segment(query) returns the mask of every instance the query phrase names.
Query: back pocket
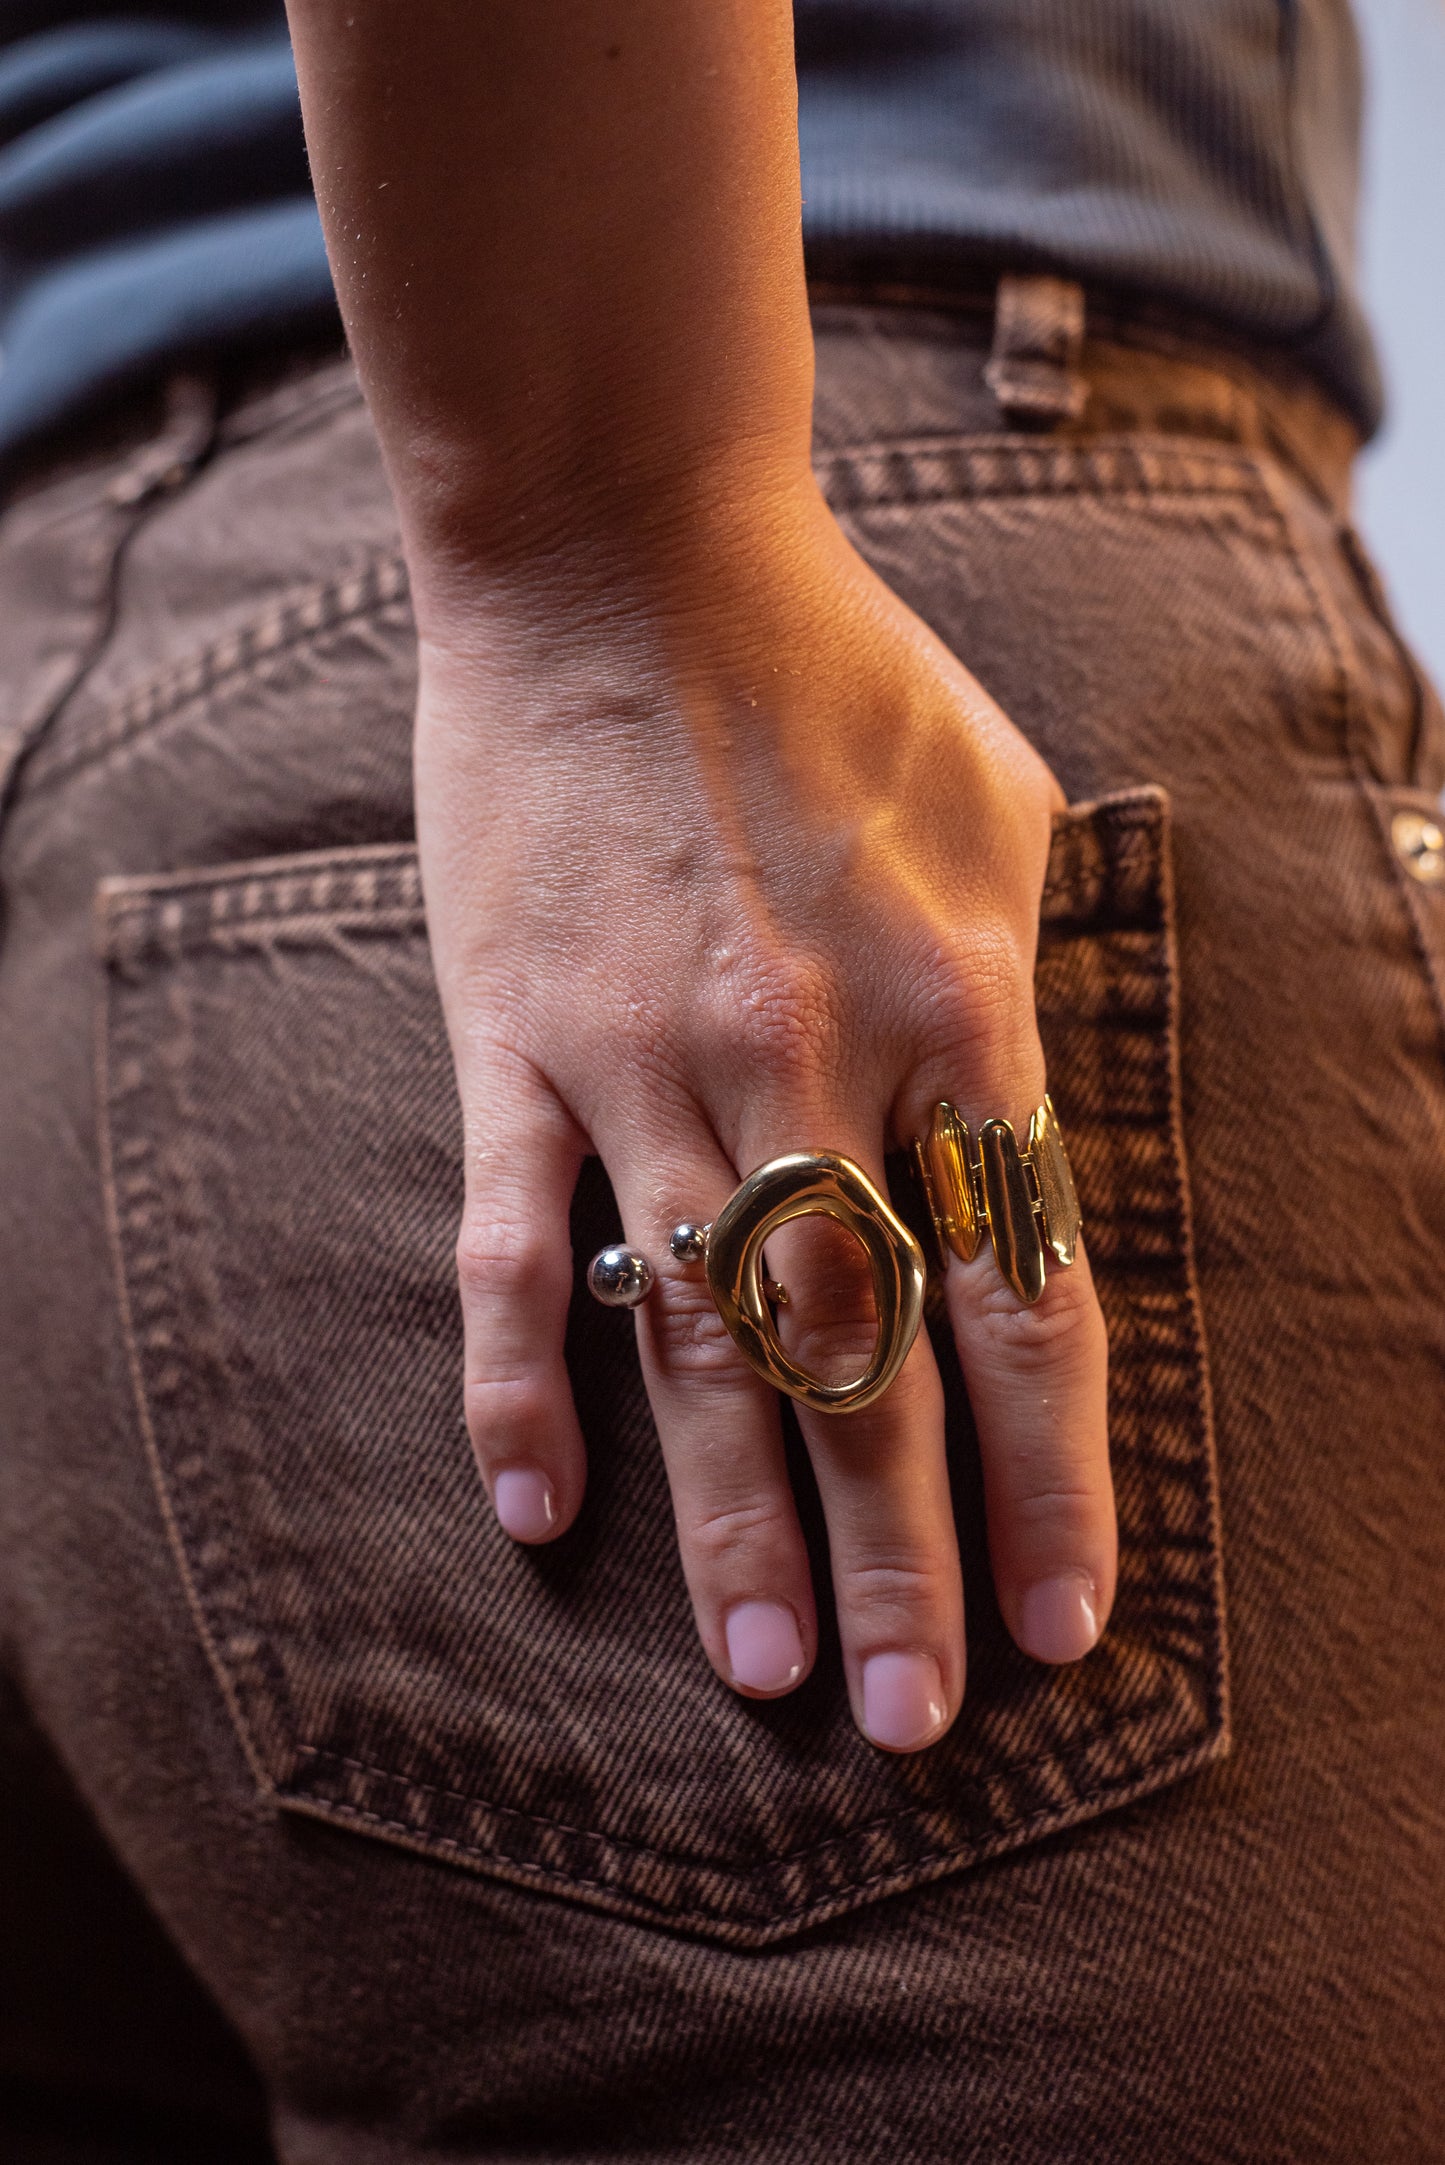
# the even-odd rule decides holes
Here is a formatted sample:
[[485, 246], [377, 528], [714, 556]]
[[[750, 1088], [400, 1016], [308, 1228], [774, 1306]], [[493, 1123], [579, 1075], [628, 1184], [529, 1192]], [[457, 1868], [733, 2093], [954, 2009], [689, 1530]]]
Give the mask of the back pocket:
[[[1110, 1631], [1084, 1664], [1058, 1671], [1031, 1663], [1009, 1641], [991, 1596], [975, 1440], [956, 1364], [939, 1336], [968, 1603], [969, 1696], [949, 1738], [916, 1759], [875, 1753], [853, 1729], [826, 1600], [817, 1672], [786, 1701], [746, 1703], [717, 1682], [696, 1644], [674, 1545], [667, 1492], [629, 1328], [586, 1298], [580, 1269], [617, 1226], [610, 1190], [590, 1161], [573, 1210], [578, 1279], [567, 1352], [589, 1452], [589, 1494], [578, 1526], [550, 1548], [525, 1551], [499, 1534], [474, 1471], [460, 1409], [461, 1337], [451, 1258], [461, 1194], [460, 1122], [411, 847], [349, 849], [103, 886], [103, 1128], [141, 1424], [205, 1645], [257, 1780], [277, 1804], [548, 1894], [738, 1945], [761, 1945], [1103, 1813], [1217, 1758], [1227, 1745], [1219, 1555], [1209, 1411], [1178, 1116], [1174, 964], [1165, 798], [1147, 789], [1074, 809], [1057, 824], [1037, 986], [1052, 1089], [1070, 1144], [1112, 1348], [1112, 1438], [1121, 1530], [1119, 1592]], [[818, 1533], [805, 1464], [797, 1462], [801, 1502]]]

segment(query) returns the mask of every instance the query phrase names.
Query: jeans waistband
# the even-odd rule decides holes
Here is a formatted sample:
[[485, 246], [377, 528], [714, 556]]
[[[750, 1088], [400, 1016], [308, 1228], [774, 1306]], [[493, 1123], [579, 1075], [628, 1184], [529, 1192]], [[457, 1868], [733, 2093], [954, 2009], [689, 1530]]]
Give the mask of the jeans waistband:
[[[1284, 460], [1337, 516], [1348, 517], [1352, 467], [1360, 437], [1352, 421], [1290, 356], [1267, 348], [1238, 348], [1164, 312], [1126, 309], [1067, 280], [1007, 275], [993, 288], [942, 297], [899, 286], [852, 296], [833, 286], [812, 289], [818, 368], [815, 431], [822, 448], [839, 449], [849, 442], [945, 432], [987, 435], [1022, 431], [1058, 442], [1118, 433], [1182, 435], [1231, 444]], [[907, 365], [889, 359], [889, 349], [908, 348]]]
[[[1058, 441], [1137, 433], [1181, 435], [1227, 443], [1283, 459], [1337, 515], [1348, 518], [1352, 465], [1360, 444], [1355, 424], [1295, 362], [1272, 349], [1231, 347], [1158, 311], [1126, 310], [1065, 280], [1011, 275], [991, 289], [927, 296], [912, 288], [871, 288], [865, 296], [815, 286], [811, 297], [818, 359], [814, 434], [820, 451], [942, 433], [977, 435], [1024, 432]], [[323, 345], [283, 347], [196, 364], [170, 382], [141, 388], [34, 448], [4, 476], [9, 505], [72, 475], [81, 490], [140, 459], [147, 474], [175, 428], [177, 405], [187, 408], [187, 456], [193, 458], [331, 399], [358, 397], [354, 371], [335, 337]], [[211, 409], [206, 446], [194, 444], [197, 406]]]

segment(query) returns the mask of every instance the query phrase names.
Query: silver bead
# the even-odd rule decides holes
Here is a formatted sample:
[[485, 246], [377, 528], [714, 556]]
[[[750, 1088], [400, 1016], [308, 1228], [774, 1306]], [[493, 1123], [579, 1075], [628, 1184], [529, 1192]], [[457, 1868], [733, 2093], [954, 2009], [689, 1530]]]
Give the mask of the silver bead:
[[680, 1262], [691, 1263], [701, 1261], [705, 1254], [708, 1228], [685, 1221], [675, 1227], [670, 1236], [669, 1245], [673, 1257]]
[[592, 1259], [587, 1272], [588, 1287], [594, 1298], [607, 1307], [632, 1308], [647, 1298], [654, 1282], [653, 1267], [645, 1255], [627, 1246], [615, 1245], [603, 1249]]

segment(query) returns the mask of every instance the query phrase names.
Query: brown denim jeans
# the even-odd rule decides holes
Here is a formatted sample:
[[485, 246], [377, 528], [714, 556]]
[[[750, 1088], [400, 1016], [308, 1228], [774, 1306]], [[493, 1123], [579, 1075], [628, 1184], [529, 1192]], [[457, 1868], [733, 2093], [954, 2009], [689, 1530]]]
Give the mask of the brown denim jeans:
[[[970, 1639], [970, 1695], [950, 1737], [916, 1760], [877, 1755], [853, 1731], [828, 1623], [815, 1676], [791, 1699], [758, 1705], [727, 1693], [695, 1644], [630, 1332], [580, 1297], [568, 1347], [592, 1468], [580, 1523], [552, 1548], [513, 1548], [487, 1511], [464, 1435], [451, 1248], [461, 1192], [458, 1114], [424, 933], [408, 765], [415, 652], [394, 515], [352, 372], [338, 359], [232, 383], [189, 379], [24, 478], [0, 533], [0, 1841], [0, 2153], [12, 2165], [460, 2161], [987, 2160], [989, 2165], [1415, 2165], [1445, 2153], [1445, 864], [1427, 836], [1445, 774], [1442, 716], [1393, 632], [1345, 515], [1349, 433], [1290, 372], [1113, 328], [1073, 343], [972, 316], [898, 304], [819, 308], [818, 471], [849, 534], [1037, 742], [1075, 802], [1056, 833], [1037, 986], [1053, 1091], [1071, 1143], [1109, 1327], [1122, 1568], [1112, 1627], [1084, 1664], [1045, 1671], [1012, 1647], [992, 1603], [967, 1398], [945, 1366]], [[574, 1209], [580, 1261], [616, 1223], [595, 1165]]]

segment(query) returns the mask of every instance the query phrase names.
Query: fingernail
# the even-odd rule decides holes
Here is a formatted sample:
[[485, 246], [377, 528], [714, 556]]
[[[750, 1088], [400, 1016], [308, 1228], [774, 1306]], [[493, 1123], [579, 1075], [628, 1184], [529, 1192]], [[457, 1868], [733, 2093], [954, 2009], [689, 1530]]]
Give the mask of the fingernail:
[[917, 1653], [881, 1653], [868, 1658], [863, 1667], [863, 1707], [865, 1732], [874, 1744], [896, 1750], [914, 1750], [933, 1740], [945, 1724], [947, 1713], [939, 1666], [933, 1656]]
[[556, 1500], [551, 1484], [539, 1470], [525, 1467], [506, 1468], [496, 1475], [493, 1487], [493, 1499], [496, 1515], [505, 1532], [516, 1541], [535, 1542], [544, 1539], [555, 1525], [557, 1516]]
[[1024, 1596], [1020, 1613], [1020, 1641], [1025, 1651], [1040, 1661], [1059, 1665], [1078, 1660], [1096, 1644], [1099, 1634], [1093, 1581], [1081, 1572], [1070, 1572], [1033, 1585]]
[[800, 1631], [794, 1613], [784, 1604], [764, 1601], [741, 1602], [728, 1613], [724, 1627], [730, 1673], [734, 1684], [754, 1691], [770, 1693], [785, 1691], [798, 1681], [804, 1671], [805, 1657]]

